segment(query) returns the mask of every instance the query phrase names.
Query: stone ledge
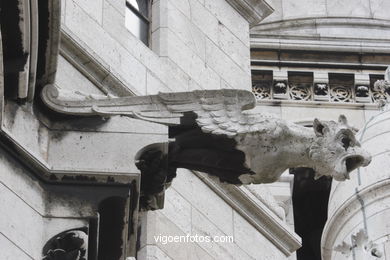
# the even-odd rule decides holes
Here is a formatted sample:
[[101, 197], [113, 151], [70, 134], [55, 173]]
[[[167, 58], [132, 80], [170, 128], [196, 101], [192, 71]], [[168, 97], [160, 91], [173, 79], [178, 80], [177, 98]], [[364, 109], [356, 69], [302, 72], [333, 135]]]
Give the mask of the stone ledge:
[[262, 0], [225, 0], [236, 10], [249, 22], [250, 26], [251, 27], [255, 26], [272, 13], [274, 10], [266, 1]]

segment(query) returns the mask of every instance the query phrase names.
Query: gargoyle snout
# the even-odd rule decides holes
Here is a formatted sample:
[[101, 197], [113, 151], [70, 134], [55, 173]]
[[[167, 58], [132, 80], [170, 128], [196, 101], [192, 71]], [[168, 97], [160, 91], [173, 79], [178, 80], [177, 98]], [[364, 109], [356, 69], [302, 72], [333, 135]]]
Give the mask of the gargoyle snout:
[[372, 156], [367, 152], [365, 152], [364, 158], [365, 158], [362, 165], [364, 167], [368, 166], [371, 162], [372, 158]]
[[361, 148], [360, 148], [356, 150], [356, 155], [357, 155], [363, 159], [361, 162], [361, 166], [364, 167], [368, 166], [370, 163], [372, 159], [371, 153], [370, 155], [366, 150], [365, 150]]

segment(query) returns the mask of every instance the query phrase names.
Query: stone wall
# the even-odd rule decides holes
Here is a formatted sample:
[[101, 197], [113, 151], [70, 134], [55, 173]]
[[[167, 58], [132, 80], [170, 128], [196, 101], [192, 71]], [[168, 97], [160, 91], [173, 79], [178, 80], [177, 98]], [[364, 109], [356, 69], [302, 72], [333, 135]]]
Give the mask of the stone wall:
[[196, 89], [237, 88], [250, 89], [249, 30], [248, 22], [235, 11], [225, 0], [209, 1], [175, 1], [163, 0], [153, 1], [151, 27], [152, 31], [151, 48], [147, 47], [127, 30], [125, 26], [125, 3], [121, 4], [117, 1], [62, 1], [62, 28], [67, 33], [86, 51], [92, 54], [101, 64], [117, 77], [136, 94], [151, 94], [161, 91], [184, 91]]
[[[102, 0], [74, 1], [62, 1], [62, 31], [78, 51], [69, 51], [63, 42], [56, 83], [61, 88], [83, 91], [89, 93], [106, 93], [119, 94], [114, 91], [119, 84], [128, 90], [120, 90], [121, 94], [154, 94], [160, 91], [186, 91], [198, 89], [237, 88], [251, 89], [249, 34], [249, 24], [226, 0], [161, 0], [153, 1], [152, 9], [151, 40], [150, 47], [145, 45], [125, 28], [125, 4], [115, 0]], [[144, 213], [141, 220], [140, 241], [138, 260], [155, 259], [285, 259], [288, 254], [294, 251], [293, 247], [299, 245], [299, 240], [285, 222], [285, 212], [264, 186], [261, 195], [268, 194], [269, 200], [260, 202], [253, 194], [252, 205], [265, 209], [275, 221], [294, 245], [283, 252], [277, 245], [276, 239], [266, 235], [267, 224], [261, 223], [256, 227], [244, 211], [239, 211], [223, 199], [192, 172], [181, 170], [170, 188], [166, 190], [164, 210]], [[187, 234], [209, 236], [233, 236], [234, 243], [171, 243], [165, 244], [154, 241], [154, 236], [161, 235], [170, 236]], [[95, 65], [89, 66], [91, 59]], [[89, 59], [79, 58], [84, 55]], [[102, 68], [105, 72], [97, 73]]]
[[[274, 241], [268, 239], [246, 220], [242, 214], [238, 212], [228, 204], [196, 176], [187, 170], [180, 170], [172, 186], [166, 192], [165, 205], [163, 210], [145, 213], [142, 218], [140, 250], [138, 256], [140, 260], [147, 259], [265, 259], [286, 259], [285, 255], [275, 246]], [[186, 242], [172, 242], [165, 243], [155, 240], [157, 236], [188, 236], [196, 236], [222, 237], [233, 236], [233, 242], [200, 242], [196, 243]], [[262, 197], [266, 199], [265, 192]], [[265, 186], [263, 188], [269, 192]], [[274, 206], [278, 207], [274, 201]]]
[[[35, 178], [5, 151], [0, 147], [0, 204], [2, 208], [2, 213], [0, 217], [0, 253], [0, 259], [16, 259], [20, 260], [31, 259], [42, 259], [42, 247], [50, 238], [59, 233], [69, 229], [82, 227], [87, 225], [87, 221], [81, 218], [77, 219], [74, 217], [80, 217], [70, 206], [74, 201], [70, 202], [66, 205], [53, 196], [48, 201], [48, 194]], [[84, 211], [82, 210], [79, 207], [78, 211]]]

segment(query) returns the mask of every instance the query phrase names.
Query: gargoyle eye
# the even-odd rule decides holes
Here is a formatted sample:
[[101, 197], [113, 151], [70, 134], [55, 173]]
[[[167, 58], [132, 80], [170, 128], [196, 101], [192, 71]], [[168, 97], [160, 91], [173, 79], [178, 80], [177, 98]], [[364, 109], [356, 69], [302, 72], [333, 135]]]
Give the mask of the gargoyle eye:
[[341, 140], [342, 143], [344, 148], [345, 148], [346, 151], [351, 145], [351, 139], [347, 137], [343, 137]]

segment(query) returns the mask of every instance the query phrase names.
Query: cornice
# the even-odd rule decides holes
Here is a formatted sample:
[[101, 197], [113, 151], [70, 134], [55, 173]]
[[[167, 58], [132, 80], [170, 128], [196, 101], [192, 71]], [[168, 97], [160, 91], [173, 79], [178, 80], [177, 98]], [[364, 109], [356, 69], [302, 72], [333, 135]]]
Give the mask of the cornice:
[[272, 13], [274, 10], [266, 1], [262, 0], [225, 0], [236, 10], [249, 22], [250, 26], [251, 27], [255, 26]]
[[301, 238], [289, 228], [273, 211], [270, 207], [258, 199], [247, 189], [244, 186], [240, 187], [232, 185], [227, 185], [213, 179], [202, 173], [194, 171], [194, 174], [197, 176], [209, 187], [244, 218], [255, 228], [287, 256], [291, 255], [294, 252], [301, 247]]

